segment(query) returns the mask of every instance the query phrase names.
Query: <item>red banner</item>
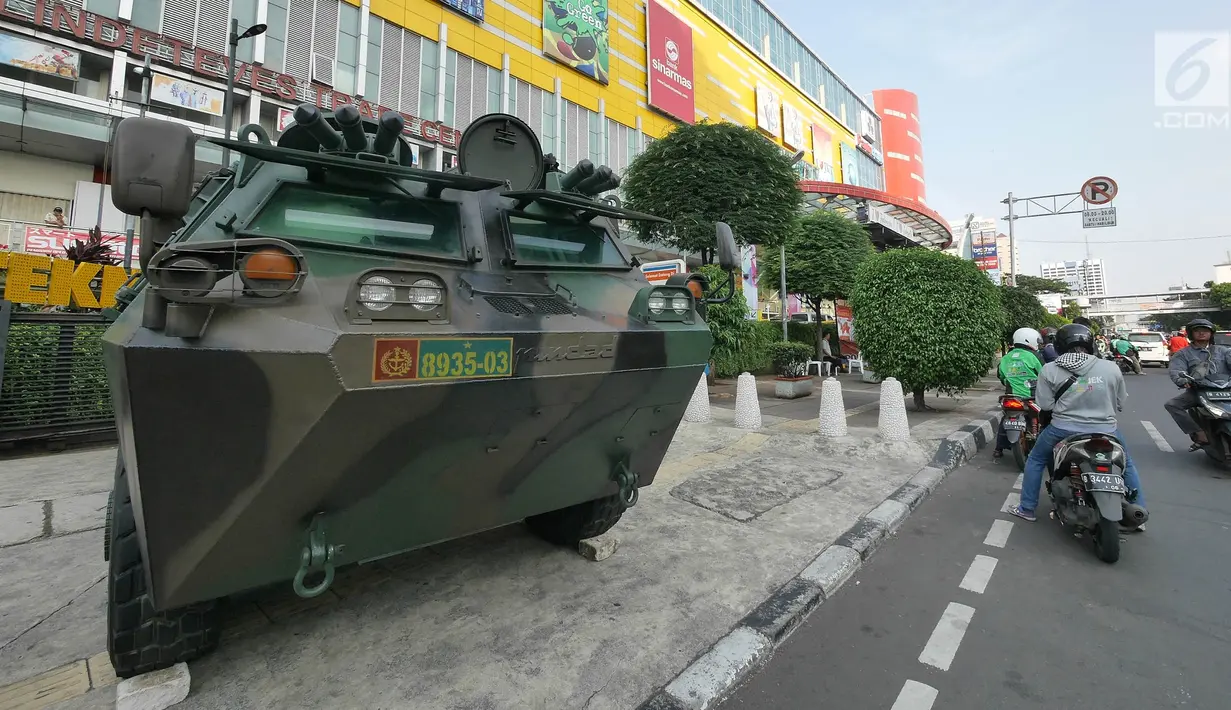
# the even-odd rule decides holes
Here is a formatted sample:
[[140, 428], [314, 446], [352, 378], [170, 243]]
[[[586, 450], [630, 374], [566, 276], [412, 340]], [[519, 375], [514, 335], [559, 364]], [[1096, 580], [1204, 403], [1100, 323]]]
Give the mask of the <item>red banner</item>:
[[695, 123], [695, 100], [693, 70], [693, 41], [691, 27], [655, 0], [647, 0], [647, 50], [649, 62], [648, 100], [649, 106], [689, 124]]
[[[78, 240], [85, 242], [90, 238], [87, 230], [61, 229], [47, 227], [27, 226], [25, 229], [24, 248], [25, 253], [48, 255], [56, 258], [66, 258], [66, 249]], [[103, 238], [117, 258], [123, 259], [125, 249], [125, 234], [104, 233]], [[134, 235], [133, 252], [135, 258], [139, 251], [140, 239]]]

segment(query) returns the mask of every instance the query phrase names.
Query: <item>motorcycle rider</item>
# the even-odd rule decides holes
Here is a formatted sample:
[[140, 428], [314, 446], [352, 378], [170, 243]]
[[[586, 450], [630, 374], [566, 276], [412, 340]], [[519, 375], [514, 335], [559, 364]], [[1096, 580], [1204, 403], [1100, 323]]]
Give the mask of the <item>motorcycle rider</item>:
[[1199, 404], [1197, 395], [1191, 388], [1193, 384], [1182, 377], [1197, 364], [1208, 361], [1210, 365], [1209, 376], [1231, 373], [1231, 349], [1212, 343], [1215, 325], [1205, 318], [1196, 318], [1185, 325], [1185, 333], [1190, 344], [1171, 355], [1168, 371], [1173, 383], [1184, 389], [1181, 393], [1167, 402], [1164, 406], [1179, 428], [1193, 440], [1192, 451], [1209, 443], [1205, 434], [1186, 410]]
[[[1042, 344], [1042, 335], [1034, 328], [1020, 328], [1013, 332], [1011, 349], [1001, 358], [998, 370], [998, 377], [1006, 387], [1006, 393], [1028, 398], [1032, 396], [1031, 382], [1037, 380], [1043, 367], [1037, 353]], [[1003, 417], [992, 456], [995, 460], [1003, 457], [1003, 449], [1011, 447], [1003, 426]]]
[[1173, 355], [1177, 352], [1189, 346], [1189, 340], [1179, 331], [1172, 333], [1168, 343], [1168, 347], [1169, 355]]
[[1045, 364], [1054, 360], [1058, 357], [1054, 345], [1056, 329], [1051, 327], [1042, 328], [1041, 334], [1045, 343], [1040, 352], [1041, 361]]
[[[1011, 506], [1007, 512], [1033, 523], [1044, 471], [1056, 445], [1064, 438], [1083, 433], [1098, 433], [1111, 435], [1124, 444], [1116, 418], [1127, 395], [1123, 375], [1115, 364], [1095, 355], [1095, 338], [1088, 327], [1074, 323], [1060, 328], [1056, 337], [1057, 360], [1044, 366], [1037, 385], [1036, 400], [1040, 408], [1052, 412], [1052, 422], [1040, 432], [1026, 463], [1019, 505]], [[1145, 498], [1137, 469], [1125, 445], [1124, 481], [1130, 492], [1130, 500], [1145, 508]], [[1057, 399], [1056, 391], [1065, 388]], [[1145, 530], [1143, 525], [1134, 530]]]
[[1111, 347], [1113, 351], [1118, 353], [1127, 359], [1132, 366], [1135, 373], [1139, 375], [1142, 374], [1139, 354], [1132, 342], [1117, 335], [1111, 341]]

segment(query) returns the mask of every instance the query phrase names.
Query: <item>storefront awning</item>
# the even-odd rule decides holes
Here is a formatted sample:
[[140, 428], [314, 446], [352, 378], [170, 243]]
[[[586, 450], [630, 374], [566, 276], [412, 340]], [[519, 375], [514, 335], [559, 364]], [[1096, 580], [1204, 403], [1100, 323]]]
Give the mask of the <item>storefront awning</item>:
[[940, 249], [947, 248], [954, 240], [946, 220], [933, 210], [912, 200], [895, 196], [879, 190], [838, 183], [811, 181], [802, 181], [798, 184], [805, 195], [806, 208], [830, 210], [866, 223], [879, 225], [888, 240], [904, 245], [910, 244]]

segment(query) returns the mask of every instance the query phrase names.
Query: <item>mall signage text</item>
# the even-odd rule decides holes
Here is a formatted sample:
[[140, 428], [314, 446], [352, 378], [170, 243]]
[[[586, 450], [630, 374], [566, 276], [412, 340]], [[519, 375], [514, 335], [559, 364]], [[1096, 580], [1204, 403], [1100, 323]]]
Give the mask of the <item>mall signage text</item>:
[[[35, 0], [32, 18], [5, 8], [4, 1], [0, 0], [0, 18], [39, 29], [71, 34], [79, 40], [108, 49], [121, 49], [131, 42], [131, 53], [208, 78], [226, 80], [227, 56], [110, 18], [49, 0]], [[300, 81], [293, 76], [246, 63], [237, 63], [235, 70], [235, 83], [248, 85], [255, 91], [289, 102], [297, 101], [302, 90]], [[453, 127], [400, 112], [406, 121], [405, 135], [455, 148], [461, 135]], [[328, 110], [349, 103], [355, 103], [363, 116], [377, 118], [390, 109], [367, 101], [358, 100], [322, 85], [314, 85], [317, 106]]]
[[84, 308], [106, 308], [116, 305], [115, 294], [129, 278], [129, 272], [122, 267], [85, 262], [77, 263], [69, 259], [61, 259], [39, 254], [15, 253], [0, 251], [0, 270], [7, 270], [3, 294], [4, 300], [30, 305], [73, 306]]

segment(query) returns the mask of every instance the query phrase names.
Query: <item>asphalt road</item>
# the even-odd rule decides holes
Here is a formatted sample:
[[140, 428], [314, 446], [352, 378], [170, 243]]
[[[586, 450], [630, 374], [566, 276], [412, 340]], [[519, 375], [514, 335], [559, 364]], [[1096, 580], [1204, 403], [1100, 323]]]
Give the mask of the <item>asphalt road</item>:
[[[956, 470], [835, 597], [824, 602], [759, 671], [721, 705], [722, 710], [780, 710], [831, 708], [867, 710], [1113, 708], [1224, 710], [1231, 706], [1231, 478], [1200, 453], [1186, 453], [1188, 442], [1161, 406], [1176, 390], [1160, 369], [1147, 369], [1144, 376], [1128, 376], [1129, 402], [1120, 424], [1141, 473], [1151, 515], [1145, 532], [1122, 536], [1122, 557], [1114, 566], [1097, 561], [1089, 539], [1078, 540], [1047, 518], [1048, 502], [1044, 492], [1034, 524], [1000, 513], [1019, 475], [1010, 458], [994, 464], [987, 449], [973, 462]], [[1175, 452], [1164, 452], [1144, 422], [1151, 424]]]

